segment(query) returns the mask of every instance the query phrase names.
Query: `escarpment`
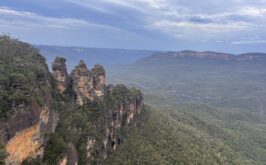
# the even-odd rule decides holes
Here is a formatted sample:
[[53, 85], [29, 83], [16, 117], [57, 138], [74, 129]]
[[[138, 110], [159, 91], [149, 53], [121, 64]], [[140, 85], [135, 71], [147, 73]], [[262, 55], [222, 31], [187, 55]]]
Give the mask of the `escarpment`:
[[36, 162], [48, 164], [76, 165], [77, 164], [102, 164], [103, 160], [121, 144], [126, 137], [127, 132], [140, 124], [140, 115], [144, 112], [143, 107], [143, 97], [141, 91], [134, 89], [129, 89], [122, 85], [113, 86], [105, 84], [105, 69], [100, 65], [95, 65], [92, 69], [88, 69], [84, 61], [80, 62], [69, 75], [66, 68], [66, 60], [58, 56], [52, 64], [52, 73], [50, 73], [44, 59], [37, 50], [28, 44], [19, 41], [6, 36], [0, 37], [0, 69], [1, 73], [0, 86], [0, 127], [1, 139], [5, 144], [5, 149], [8, 154], [5, 160], [6, 164], [17, 165], [23, 162], [28, 163]]
[[57, 124], [57, 115], [52, 106], [53, 102], [51, 80], [51, 76], [50, 74], [44, 58], [39, 54], [37, 50], [28, 44], [19, 41], [3, 35], [0, 39], [0, 71], [1, 75], [0, 86], [0, 132], [1, 138], [4, 142], [8, 155], [5, 161], [8, 164], [19, 164], [24, 160], [31, 157], [43, 156], [44, 144], [47, 139], [45, 138], [45, 134], [53, 132]]
[[[82, 151], [77, 154], [79, 159], [75, 161], [83, 165], [85, 161], [94, 164], [100, 164], [107, 157], [109, 153], [114, 151], [121, 144], [126, 135], [121, 132], [127, 132], [133, 127], [139, 126], [139, 118], [143, 105], [143, 97], [141, 91], [134, 89], [129, 89], [123, 85], [114, 86], [105, 84], [105, 69], [100, 65], [95, 65], [90, 71], [84, 62], [80, 60], [80, 63], [75, 67], [70, 76], [72, 84], [71, 84], [74, 97], [71, 98], [74, 103], [74, 107], [70, 113], [74, 113], [73, 117], [78, 114], [84, 117], [77, 120], [86, 120], [77, 127], [75, 122], [67, 122], [68, 127], [75, 127], [70, 130], [78, 130], [75, 133], [79, 141], [73, 139], [67, 142], [66, 143], [72, 146], [76, 146], [75, 150]], [[63, 152], [64, 157], [60, 161], [61, 163], [74, 162], [70, 157], [77, 157]], [[69, 134], [62, 130], [61, 130], [59, 134]], [[67, 125], [62, 126], [57, 129], [59, 130]], [[61, 121], [65, 123], [63, 118]], [[73, 150], [73, 147], [68, 149]], [[70, 132], [69, 136], [71, 136]]]
[[118, 85], [114, 87], [113, 86], [109, 87], [108, 94], [109, 99], [112, 99], [112, 107], [109, 111], [109, 118], [108, 123], [106, 129], [106, 135], [104, 141], [104, 148], [108, 148], [109, 145], [114, 151], [118, 145], [120, 145], [124, 138], [120, 131], [130, 126], [136, 127], [139, 123], [139, 115], [140, 115], [143, 104], [143, 98], [142, 94], [139, 90], [135, 89], [128, 89], [124, 86], [122, 85]]

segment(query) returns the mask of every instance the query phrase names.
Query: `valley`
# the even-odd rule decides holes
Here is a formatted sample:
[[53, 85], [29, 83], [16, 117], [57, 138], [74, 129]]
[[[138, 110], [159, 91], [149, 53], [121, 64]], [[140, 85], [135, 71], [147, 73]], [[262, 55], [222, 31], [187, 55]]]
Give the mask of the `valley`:
[[[1, 70], [5, 75], [2, 79], [1, 135], [6, 145], [1, 153], [7, 164], [37, 164], [41, 165], [52, 164], [183, 164], [210, 164], [263, 165], [265, 161], [266, 149], [266, 103], [266, 68], [264, 54], [247, 54], [239, 56], [212, 52], [201, 52], [185, 51], [177, 53], [173, 52], [164, 53], [160, 52], [138, 59], [133, 62], [128, 61], [121, 64], [117, 62], [113, 65], [107, 65], [106, 70], [100, 65], [95, 65], [90, 70], [82, 59], [69, 74], [67, 64], [75, 62], [79, 57], [69, 58], [69, 54], [55, 59], [50, 68], [51, 74], [45, 62], [45, 58], [50, 58], [50, 54], [39, 55], [37, 50], [25, 43], [2, 36]], [[32, 86], [28, 85], [26, 77], [32, 79]], [[15, 119], [21, 123], [21, 127], [11, 121]], [[23, 61], [30, 56], [33, 61]], [[35, 92], [31, 95], [26, 89]], [[38, 67], [32, 64], [39, 63]], [[138, 89], [142, 89], [143, 95]], [[14, 55], [9, 57], [8, 53]], [[14, 59], [18, 63], [13, 63]], [[9, 63], [13, 65], [5, 65]]]
[[[112, 83], [122, 83], [132, 86], [136, 86], [144, 91], [145, 102], [153, 107], [157, 110], [151, 112], [153, 117], [149, 122], [153, 122], [157, 129], [153, 128], [149, 125], [144, 126], [145, 131], [136, 133], [142, 135], [138, 141], [131, 139], [126, 145], [134, 145], [138, 146], [142, 138], [144, 146], [150, 146], [149, 150], [155, 150], [160, 157], [161, 164], [196, 164], [200, 162], [203, 164], [264, 164], [265, 160], [266, 149], [264, 144], [266, 144], [266, 118], [265, 114], [266, 110], [265, 102], [266, 98], [266, 68], [265, 61], [257, 62], [244, 62], [212, 60], [197, 58], [171, 58], [164, 54], [148, 57], [126, 66], [119, 66], [120, 71], [115, 67], [109, 69]], [[198, 161], [196, 155], [185, 159], [190, 161], [179, 162], [186, 154], [190, 155], [196, 152], [199, 157]], [[184, 149], [195, 148], [186, 152], [175, 147], [171, 149], [166, 148], [177, 144]], [[188, 141], [188, 137], [192, 137], [195, 136], [195, 141]], [[178, 129], [186, 129], [187, 131], [180, 133]], [[155, 161], [158, 157], [150, 155]], [[173, 139], [167, 139], [173, 134]], [[139, 153], [139, 147], [135, 152]], [[210, 162], [203, 162], [208, 160], [213, 160]], [[208, 155], [209, 152], [215, 155]], [[147, 139], [150, 135], [152, 139]], [[171, 157], [173, 152], [175, 156]], [[167, 145], [163, 143], [167, 141]], [[142, 158], [145, 160], [149, 158]]]

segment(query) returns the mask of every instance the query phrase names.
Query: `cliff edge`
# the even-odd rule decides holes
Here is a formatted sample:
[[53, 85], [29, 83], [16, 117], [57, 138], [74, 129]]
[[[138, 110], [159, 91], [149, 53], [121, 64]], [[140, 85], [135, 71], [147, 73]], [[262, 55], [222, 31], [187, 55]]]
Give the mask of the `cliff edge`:
[[0, 70], [1, 74], [0, 83], [0, 127], [1, 143], [4, 143], [5, 153], [4, 158], [5, 163], [9, 165], [26, 164], [57, 164], [64, 165], [87, 164], [101, 164], [108, 156], [110, 152], [114, 152], [127, 136], [127, 132], [141, 124], [140, 118], [143, 108], [143, 96], [140, 90], [134, 89], [129, 89], [123, 85], [106, 85], [105, 81], [105, 69], [100, 65], [96, 65], [89, 70], [82, 60], [69, 75], [66, 68], [66, 60], [58, 56], [52, 64], [52, 73], [50, 73], [44, 59], [35, 48], [30, 45], [11, 38], [8, 36], [0, 36]]

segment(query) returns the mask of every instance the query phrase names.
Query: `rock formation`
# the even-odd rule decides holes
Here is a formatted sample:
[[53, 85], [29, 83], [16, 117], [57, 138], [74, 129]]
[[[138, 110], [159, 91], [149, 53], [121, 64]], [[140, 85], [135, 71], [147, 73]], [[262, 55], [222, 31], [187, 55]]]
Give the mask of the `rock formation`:
[[[106, 130], [106, 137], [104, 140], [104, 148], [108, 148], [108, 143], [114, 151], [115, 150], [117, 146], [121, 144], [123, 137], [116, 131], [127, 127], [130, 125], [137, 126], [138, 122], [138, 117], [141, 111], [143, 104], [143, 98], [142, 94], [139, 90], [133, 89], [127, 89], [125, 86], [121, 85], [114, 86], [116, 87], [111, 86], [108, 91], [111, 96], [116, 98], [116, 102], [113, 109], [109, 110], [110, 118], [108, 126]], [[127, 94], [122, 94], [120, 93], [124, 92]]]
[[5, 144], [6, 151], [9, 154], [5, 160], [6, 164], [11, 165], [16, 165], [20, 164], [24, 161], [38, 161], [47, 164], [73, 165], [86, 163], [99, 164], [112, 152], [120, 145], [125, 138], [121, 132], [129, 131], [138, 125], [143, 105], [143, 97], [141, 92], [136, 89], [129, 89], [122, 85], [113, 86], [105, 84], [105, 70], [101, 65], [95, 65], [90, 71], [82, 60], [68, 76], [65, 59], [57, 57], [53, 63], [52, 67], [53, 73], [50, 73], [43, 57], [33, 48], [29, 45], [16, 40], [13, 40], [8, 37], [3, 39], [0, 36], [0, 55], [1, 73], [9, 72], [1, 77], [0, 86], [0, 134]]
[[28, 113], [23, 112], [19, 112], [13, 116], [6, 122], [1, 124], [1, 135], [6, 137], [6, 149], [8, 156], [6, 160], [6, 164], [12, 164], [16, 165], [21, 163], [25, 159], [38, 156], [42, 157], [43, 155], [45, 138], [45, 134], [48, 133], [54, 132], [58, 121], [58, 115], [54, 111], [50, 109], [52, 107], [46, 106], [42, 108], [36, 105], [32, 105], [37, 107], [32, 107], [32, 112]]
[[75, 99], [77, 104], [79, 105], [83, 105], [85, 100], [87, 99], [92, 101], [94, 99], [95, 95], [95, 91], [93, 87], [93, 76], [90, 70], [88, 70], [86, 64], [81, 60], [80, 62], [71, 73], [71, 77], [73, 84], [72, 83], [73, 90], [75, 94]]
[[[91, 69], [93, 70], [89, 70], [84, 62], [84, 61], [81, 60], [80, 62], [71, 73], [72, 87], [75, 94], [75, 100], [78, 105], [83, 105], [84, 101], [88, 100], [92, 101], [97, 95], [99, 97], [104, 95], [105, 83], [105, 72], [104, 68], [100, 65], [96, 65]], [[58, 83], [60, 83], [60, 79], [56, 79]]]
[[[92, 103], [99, 98], [102, 105], [104, 103], [103, 109], [97, 111], [102, 111], [101, 123], [94, 122], [91, 124], [98, 129], [94, 132], [94, 134], [98, 134], [98, 136], [90, 136], [86, 137], [86, 143], [82, 144], [86, 146], [86, 150], [82, 152], [86, 152], [86, 160], [98, 164], [102, 160], [107, 157], [110, 151], [116, 150], [117, 146], [121, 144], [124, 138], [119, 131], [129, 128], [128, 127], [137, 126], [139, 122], [138, 120], [140, 115], [143, 104], [143, 98], [142, 94], [139, 90], [135, 89], [129, 89], [122, 85], [113, 86], [111, 85], [106, 86], [105, 81], [105, 72], [104, 68], [100, 65], [95, 65], [90, 71], [84, 62], [80, 60], [80, 62], [71, 73], [72, 91], [73, 95], [75, 95], [74, 101], [78, 106], [83, 106], [85, 102]], [[70, 161], [67, 155], [61, 160], [61, 164], [64, 164]], [[96, 131], [98, 130], [104, 130], [105, 133]], [[85, 109], [89, 111], [91, 109]]]
[[100, 65], [96, 65], [92, 68], [93, 78], [93, 84], [95, 91], [96, 95], [98, 96], [102, 96], [104, 95], [105, 79], [105, 72], [104, 68]]
[[60, 93], [63, 93], [65, 91], [69, 84], [69, 77], [67, 72], [66, 63], [65, 65], [66, 59], [57, 57], [53, 63], [52, 65], [53, 75], [57, 83], [57, 88]]

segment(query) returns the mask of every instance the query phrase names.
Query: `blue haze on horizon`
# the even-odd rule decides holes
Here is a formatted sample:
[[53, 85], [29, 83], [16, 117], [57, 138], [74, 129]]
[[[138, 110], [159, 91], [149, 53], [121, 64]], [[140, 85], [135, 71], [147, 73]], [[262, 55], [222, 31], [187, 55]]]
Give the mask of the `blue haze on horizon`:
[[110, 48], [136, 49], [157, 50], [193, 50], [202, 51], [207, 50], [233, 53], [254, 52], [266, 52], [266, 0], [260, 0], [188, 0], [119, 0], [49, 0], [2, 0], [0, 3], [0, 33], [4, 34], [8, 33], [14, 37], [33, 44], [87, 47]]

